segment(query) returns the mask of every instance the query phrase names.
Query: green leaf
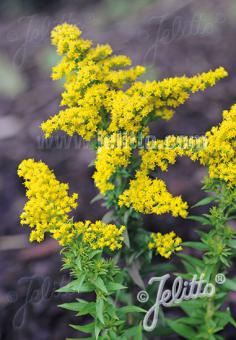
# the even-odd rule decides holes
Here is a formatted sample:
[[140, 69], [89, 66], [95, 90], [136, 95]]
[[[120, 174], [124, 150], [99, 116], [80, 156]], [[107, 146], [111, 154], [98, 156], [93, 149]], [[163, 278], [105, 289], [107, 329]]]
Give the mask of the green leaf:
[[104, 300], [101, 298], [97, 298], [96, 305], [96, 315], [99, 320], [102, 324], [105, 324], [104, 317], [103, 312], [104, 314]]
[[203, 251], [208, 250], [208, 246], [206, 244], [199, 242], [184, 242], [183, 241], [182, 246], [187, 247], [188, 247], [199, 250]]
[[124, 225], [127, 225], [128, 220], [130, 215], [130, 210], [127, 210], [124, 215], [123, 217]]
[[[183, 273], [175, 272], [174, 274], [175, 276], [179, 276], [185, 280], [191, 280], [193, 276], [192, 270], [190, 273]], [[187, 263], [183, 261], [183, 262], [186, 268], [188, 265]]]
[[170, 320], [166, 319], [168, 325], [178, 334], [182, 336], [187, 339], [195, 339], [196, 331], [191, 327], [185, 324], [181, 323], [181, 319], [175, 320]]
[[80, 309], [79, 303], [77, 302], [70, 302], [72, 303], [68, 303], [60, 304], [58, 307], [72, 311], [78, 312]]
[[118, 313], [124, 314], [129, 313], [144, 313], [148, 312], [146, 310], [141, 308], [137, 306], [132, 305], [130, 306], [125, 306], [118, 309]]
[[236, 278], [234, 279], [226, 279], [225, 283], [223, 283], [223, 287], [228, 290], [231, 291], [236, 291]]
[[86, 325], [71, 325], [69, 326], [76, 330], [80, 331], [84, 333], [93, 333], [95, 327], [95, 323], [93, 322], [91, 323], [90, 323]]
[[202, 321], [201, 317], [182, 317], [180, 320], [180, 322], [184, 324], [189, 325], [195, 326], [202, 323]]
[[95, 326], [95, 339], [97, 340], [102, 329], [99, 325], [99, 324], [96, 323]]
[[75, 262], [79, 270], [82, 270], [82, 268], [80, 256], [78, 256]]
[[181, 253], [182, 254], [178, 254], [179, 257], [186, 261], [192, 266], [194, 266], [200, 268], [200, 269], [203, 268], [204, 263], [203, 262], [203, 261], [195, 257], [185, 254]]
[[102, 281], [101, 277], [98, 277], [98, 278], [94, 280], [93, 285], [94, 283], [95, 287], [102, 291], [103, 293], [108, 294], [108, 291], [105, 285], [103, 279]]
[[214, 196], [208, 196], [210, 197], [206, 197], [201, 200], [191, 207], [193, 208], [201, 206], [207, 205], [212, 202], [215, 201], [216, 197]]
[[228, 241], [228, 246], [234, 249], [236, 249], [236, 240], [234, 239]]
[[113, 282], [108, 282], [106, 286], [107, 290], [110, 292], [112, 292], [123, 289], [127, 289], [127, 287], [119, 283]]
[[218, 331], [223, 330], [226, 325], [230, 323], [235, 327], [236, 324], [234, 319], [233, 319], [229, 310], [225, 310], [227, 311], [217, 311], [215, 315], [215, 316], [217, 319], [217, 327], [216, 331]]
[[138, 340], [142, 340], [142, 328], [141, 323], [140, 325], [132, 327], [126, 330], [122, 335], [122, 340], [127, 340], [131, 338], [132, 339]]
[[180, 307], [187, 315], [191, 317], [191, 318], [196, 317], [197, 312], [201, 309], [202, 305], [202, 303], [201, 299], [197, 299], [199, 300], [194, 300], [182, 301], [182, 302], [177, 304], [176, 307]]
[[230, 310], [228, 310], [229, 316], [229, 322], [235, 329], [236, 327], [236, 322], [234, 318], [232, 316]]
[[101, 194], [97, 194], [90, 202], [91, 204], [103, 199], [104, 199], [104, 196]]
[[102, 254], [102, 250], [98, 249], [96, 250], [90, 251], [88, 255], [88, 256], [90, 260], [99, 254]]
[[111, 328], [109, 331], [109, 336], [106, 337], [106, 340], [117, 340], [117, 335]]
[[109, 223], [114, 220], [114, 214], [112, 210], [110, 211], [109, 211], [103, 216], [102, 221], [105, 223]]
[[190, 215], [192, 216], [188, 216], [187, 219], [188, 219], [199, 222], [200, 223], [204, 225], [209, 225], [210, 223], [209, 219], [203, 216], [202, 216]]
[[127, 247], [130, 248], [130, 241], [128, 231], [128, 229], [126, 228], [123, 233], [124, 238], [124, 242]]
[[130, 277], [134, 280], [132, 281], [142, 289], [146, 288], [145, 287], [145, 285], [139, 271], [140, 266], [138, 260], [137, 260], [133, 262], [132, 265], [128, 270]]
[[94, 289], [93, 285], [88, 283], [84, 283], [85, 275], [83, 275], [80, 279], [74, 280], [65, 286], [58, 289], [57, 292], [62, 293], [75, 293], [73, 292], [79, 293], [83, 293], [92, 292]]
[[63, 308], [77, 312], [77, 315], [81, 316], [89, 314], [90, 315], [94, 317], [95, 315], [95, 302], [89, 302], [84, 300], [78, 299], [78, 301], [77, 302], [67, 303], [59, 305], [59, 307]]
[[85, 274], [81, 276], [80, 281], [78, 284], [77, 289], [78, 292], [80, 292], [82, 287], [83, 286], [86, 275]]

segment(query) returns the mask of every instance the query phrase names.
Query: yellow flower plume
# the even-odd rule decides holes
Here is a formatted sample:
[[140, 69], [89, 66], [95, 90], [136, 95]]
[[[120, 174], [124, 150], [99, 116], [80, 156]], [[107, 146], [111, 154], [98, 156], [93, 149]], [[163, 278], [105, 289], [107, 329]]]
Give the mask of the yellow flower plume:
[[59, 241], [60, 245], [65, 246], [77, 240], [82, 236], [82, 242], [86, 244], [92, 249], [99, 249], [108, 248], [112, 251], [122, 248], [122, 243], [124, 239], [122, 235], [125, 229], [125, 226], [118, 227], [111, 224], [106, 224], [100, 220], [94, 223], [90, 221], [80, 222], [73, 222], [69, 215], [70, 212], [77, 207], [78, 194], [68, 195], [69, 188], [68, 184], [60, 183], [56, 178], [53, 172], [49, 169], [47, 165], [42, 162], [37, 162], [32, 159], [28, 159], [23, 161], [19, 166], [18, 171], [18, 175], [24, 178], [24, 184], [27, 190], [26, 193], [28, 200], [21, 215], [21, 225], [27, 224], [32, 229], [30, 237], [30, 241], [36, 241], [41, 242], [44, 238], [46, 233], [52, 234], [52, 237]]
[[77, 207], [78, 194], [74, 193], [71, 197], [68, 193], [69, 188], [68, 184], [59, 182], [56, 178], [53, 172], [49, 169], [47, 165], [42, 162], [37, 162], [32, 159], [22, 161], [22, 162], [19, 166], [18, 171], [18, 175], [24, 178], [24, 184], [27, 190], [26, 194], [28, 199], [24, 207], [23, 213], [21, 215], [21, 223], [22, 225], [26, 224], [33, 229], [30, 236], [30, 241], [43, 241], [45, 233], [50, 232], [55, 239], [59, 240], [61, 244], [67, 243], [73, 236], [71, 232], [73, 225], [69, 217], [70, 212]]
[[177, 251], [181, 251], [182, 249], [182, 245], [181, 247], [182, 240], [180, 237], [176, 236], [175, 232], [171, 232], [166, 234], [156, 233], [152, 233], [151, 236], [151, 240], [148, 245], [148, 248], [151, 249], [155, 250], [157, 254], [159, 254], [167, 259], [169, 259], [172, 254]]

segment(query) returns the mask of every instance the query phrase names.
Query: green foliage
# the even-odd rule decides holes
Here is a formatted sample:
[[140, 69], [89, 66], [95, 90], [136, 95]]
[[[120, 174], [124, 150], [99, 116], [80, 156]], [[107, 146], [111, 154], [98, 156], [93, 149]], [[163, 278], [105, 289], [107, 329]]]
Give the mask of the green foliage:
[[[203, 189], [212, 194], [198, 202], [194, 207], [210, 206], [208, 214], [190, 216], [188, 220], [193, 220], [203, 226], [198, 232], [199, 240], [186, 242], [182, 244], [185, 250], [189, 247], [190, 253], [182, 253], [178, 255], [185, 269], [184, 273], [177, 274], [187, 280], [192, 278], [196, 273], [199, 278], [203, 273], [206, 281], [215, 285], [216, 291], [214, 297], [194, 299], [179, 303], [171, 308], [180, 308], [185, 315], [177, 319], [166, 318], [161, 309], [158, 327], [150, 335], [144, 333], [142, 326], [142, 320], [146, 310], [137, 306], [135, 288], [138, 286], [144, 288], [143, 278], [153, 276], [161, 276], [176, 270], [172, 263], [164, 263], [157, 266], [151, 263], [152, 253], [146, 249], [150, 235], [142, 227], [142, 220], [139, 214], [130, 208], [117, 209], [116, 200], [118, 192], [109, 193], [105, 198], [105, 205], [111, 209], [102, 219], [108, 223], [113, 221], [130, 226], [124, 238], [126, 246], [115, 256], [104, 255], [102, 250], [93, 251], [89, 248], [85, 248], [79, 241], [71, 247], [63, 250], [64, 268], [70, 270], [73, 280], [58, 291], [62, 293], [75, 293], [79, 295], [74, 302], [65, 303], [60, 306], [76, 313], [79, 322], [80, 317], [86, 316], [91, 321], [84, 325], [70, 325], [75, 329], [88, 335], [87, 339], [109, 340], [116, 339], [122, 340], [151, 338], [156, 335], [168, 336], [173, 332], [186, 339], [213, 340], [223, 339], [219, 333], [229, 324], [235, 327], [236, 323], [232, 317], [229, 308], [225, 308], [225, 301], [230, 291], [236, 291], [236, 278], [228, 279], [222, 284], [216, 284], [215, 280], [218, 273], [226, 274], [236, 253], [236, 233], [228, 224], [234, 217], [236, 208], [236, 196], [235, 191], [219, 181], [213, 181], [206, 178]], [[151, 287], [149, 291], [149, 300], [145, 306], [148, 309], [154, 305], [156, 297], [156, 288]], [[84, 297], [85, 293], [93, 293], [93, 297], [88, 302]], [[101, 194], [94, 198], [93, 202], [102, 199]], [[122, 269], [116, 265], [121, 264]]]
[[199, 229], [200, 241], [194, 242], [185, 242], [182, 246], [197, 250], [199, 255], [192, 256], [184, 254], [179, 254], [186, 271], [185, 277], [191, 278], [195, 273], [199, 275], [204, 274], [204, 279], [209, 282], [215, 285], [216, 291], [212, 297], [201, 299], [181, 302], [178, 306], [186, 314], [181, 318], [167, 321], [172, 330], [186, 339], [213, 340], [223, 339], [218, 333], [221, 331], [229, 324], [235, 327], [236, 323], [232, 317], [229, 308], [225, 308], [225, 301], [229, 292], [236, 290], [236, 279], [227, 279], [221, 284], [217, 283], [217, 274], [222, 274], [226, 275], [228, 269], [231, 265], [232, 256], [236, 256], [236, 232], [227, 224], [233, 217], [236, 207], [236, 195], [235, 190], [229, 188], [223, 182], [212, 180], [207, 178], [203, 187], [206, 192], [213, 192], [213, 196], [208, 197], [195, 204], [196, 207], [207, 205], [215, 201], [216, 205], [209, 209], [209, 213], [201, 216], [190, 216], [189, 219], [196, 221], [207, 227], [204, 231]]
[[[125, 276], [122, 272], [116, 265], [114, 260], [104, 258], [101, 250], [91, 251], [91, 248], [86, 248], [79, 242], [63, 250], [64, 265], [64, 269], [69, 269], [74, 279], [64, 287], [60, 288], [57, 292], [64, 293], [78, 293], [78, 298], [74, 301], [60, 305], [59, 307], [75, 312], [78, 317], [86, 315], [92, 321], [85, 325], [71, 325], [72, 328], [81, 332], [86, 333], [91, 335], [90, 339], [127, 339], [125, 334], [136, 334], [140, 339], [141, 330], [140, 326], [130, 327], [127, 323], [127, 314], [145, 313], [145, 310], [134, 305], [130, 305], [122, 307], [118, 300], [118, 296], [121, 290], [126, 290], [126, 287], [122, 284]], [[86, 293], [91, 293], [95, 293], [94, 298], [90, 301], [85, 300], [80, 296]]]

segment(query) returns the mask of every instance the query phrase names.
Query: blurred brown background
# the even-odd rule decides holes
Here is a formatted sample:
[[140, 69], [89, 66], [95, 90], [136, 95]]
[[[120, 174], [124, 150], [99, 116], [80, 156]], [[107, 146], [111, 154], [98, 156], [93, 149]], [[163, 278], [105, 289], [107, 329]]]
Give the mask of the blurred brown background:
[[[152, 127], [152, 131], [156, 136], [163, 137], [169, 134], [200, 135], [221, 120], [221, 112], [235, 102], [236, 90], [236, 43], [236, 0], [200, 0], [196, 1], [172, 0], [138, 0], [134, 1], [120, 0], [52, 0], [1, 0], [0, 7], [0, 206], [1, 219], [0, 240], [0, 340], [60, 340], [77, 335], [66, 325], [74, 320], [72, 313], [61, 310], [56, 306], [70, 297], [63, 298], [54, 293], [54, 290], [68, 281], [67, 273], [59, 272], [61, 263], [57, 245], [49, 239], [41, 245], [29, 245], [27, 241], [28, 229], [19, 225], [19, 216], [25, 201], [25, 191], [16, 174], [17, 166], [22, 159], [32, 157], [45, 161], [55, 172], [59, 179], [70, 183], [71, 191], [80, 193], [78, 213], [80, 219], [88, 218], [94, 220], [103, 216], [104, 212], [99, 204], [90, 205], [90, 201], [96, 193], [91, 176], [94, 169], [86, 167], [94, 156], [87, 146], [82, 146], [79, 137], [68, 138], [63, 134], [59, 134], [48, 142], [44, 141], [39, 126], [42, 121], [58, 111], [61, 87], [50, 79], [50, 68], [58, 60], [54, 50], [50, 45], [50, 31], [56, 25], [65, 21], [81, 26], [85, 37], [100, 43], [111, 43], [115, 52], [129, 55], [135, 64], [144, 64], [147, 68], [146, 79], [155, 79], [184, 74], [189, 75], [215, 68], [222, 65], [229, 71], [230, 77], [203, 93], [194, 95], [188, 103], [178, 109], [176, 115], [169, 123], [159, 122]], [[202, 179], [205, 173], [204, 169], [186, 159], [182, 159], [165, 176], [170, 191], [174, 194], [181, 194], [191, 205], [204, 195], [200, 191]], [[196, 224], [168, 217], [149, 217], [145, 219], [148, 230], [170, 230], [173, 226], [186, 241], [196, 237], [194, 230]], [[226, 339], [234, 339], [236, 332], [232, 329], [227, 329], [224, 335]], [[233, 293], [230, 297], [231, 306], [236, 316], [236, 297]], [[170, 339], [178, 339], [174, 336]]]

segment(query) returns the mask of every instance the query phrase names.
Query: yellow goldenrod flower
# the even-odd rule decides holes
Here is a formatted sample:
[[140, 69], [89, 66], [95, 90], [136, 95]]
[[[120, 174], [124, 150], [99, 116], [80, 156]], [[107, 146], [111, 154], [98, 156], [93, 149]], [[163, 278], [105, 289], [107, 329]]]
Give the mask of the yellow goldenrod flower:
[[165, 184], [163, 180], [159, 179], [152, 179], [147, 176], [144, 172], [138, 171], [135, 179], [130, 181], [130, 185], [128, 189], [123, 192], [119, 197], [119, 205], [129, 207], [131, 206], [137, 211], [144, 214], [156, 214], [158, 215], [166, 213], [171, 213], [175, 217], [180, 216], [186, 218], [187, 214], [187, 210], [188, 206], [186, 202], [183, 202], [180, 196], [174, 197], [168, 192]]
[[[134, 82], [138, 77], [145, 72], [145, 68], [141, 66], [131, 67], [131, 59], [123, 55], [118, 56], [112, 55], [112, 49], [110, 45], [98, 45], [93, 47], [91, 41], [82, 39], [80, 30], [76, 26], [65, 23], [54, 28], [51, 34], [52, 42], [57, 48], [57, 53], [63, 56], [61, 62], [53, 68], [52, 79], [58, 79], [65, 76], [64, 90], [60, 104], [67, 107], [41, 125], [47, 138], [56, 130], [62, 130], [70, 135], [77, 133], [87, 140], [91, 140], [101, 132], [109, 133], [120, 132], [148, 132], [147, 126], [150, 121], [158, 117], [168, 120], [172, 117], [175, 108], [185, 102], [192, 93], [205, 90], [208, 86], [213, 86], [216, 82], [228, 74], [222, 67], [193, 77], [177, 77], [151, 82]], [[123, 85], [130, 85], [127, 90], [123, 90]]]
[[[145, 70], [141, 65], [130, 69], [131, 59], [125, 56], [113, 56], [111, 45], [102, 45], [92, 46], [92, 42], [81, 38], [81, 31], [74, 25], [63, 24], [55, 28], [52, 32], [52, 42], [57, 48], [58, 53], [62, 55], [62, 60], [53, 70], [53, 78], [57, 79], [65, 75], [65, 81], [61, 104], [67, 107], [41, 125], [47, 138], [55, 131], [62, 130], [71, 136], [76, 132], [87, 140], [100, 136], [108, 138], [110, 144], [118, 133], [137, 134], [142, 133], [145, 137], [148, 133], [148, 123], [158, 117], [169, 120], [172, 116], [175, 108], [184, 103], [189, 97], [191, 93], [204, 90], [228, 75], [223, 67], [191, 77], [177, 77], [165, 79], [158, 81], [137, 82], [136, 80]], [[232, 139], [235, 135], [235, 116], [231, 109], [231, 113], [224, 112], [224, 120], [219, 128], [215, 128], [204, 136], [197, 139], [193, 138], [169, 136], [164, 140], [159, 140], [148, 144], [148, 148], [139, 152], [141, 162], [134, 179], [130, 181], [130, 186], [119, 196], [119, 205], [133, 208], [142, 213], [170, 213], [174, 216], [187, 217], [187, 204], [180, 196], [174, 197], [169, 193], [164, 182], [157, 178], [152, 180], [148, 174], [158, 168], [167, 172], [169, 164], [175, 164], [177, 157], [189, 156], [193, 161], [198, 160], [209, 167], [209, 177], [223, 179], [229, 183], [235, 183], [236, 174], [235, 165], [235, 143]], [[96, 171], [93, 177], [97, 186], [102, 194], [115, 189], [116, 173], [128, 166], [133, 152], [132, 139], [127, 136], [128, 144], [109, 147], [102, 142], [97, 151], [97, 158], [95, 162]], [[125, 84], [129, 85], [126, 90], [122, 89]]]
[[230, 187], [235, 186], [236, 182], [236, 115], [236, 105], [233, 105], [231, 109], [223, 112], [223, 120], [221, 124], [217, 127], [213, 127], [210, 131], [206, 133], [207, 143], [206, 149], [199, 153], [199, 157], [200, 163], [209, 167], [209, 177], [222, 180], [226, 182]]
[[97, 153], [97, 158], [95, 162], [96, 171], [93, 176], [96, 185], [99, 189], [102, 194], [104, 194], [109, 190], [113, 190], [115, 185], [110, 181], [113, 174], [120, 168], [128, 166], [131, 154], [132, 149], [128, 140], [127, 145], [123, 146], [124, 145], [119, 145], [119, 141], [116, 140], [116, 135], [114, 135], [109, 138], [107, 137], [104, 142], [102, 146], [98, 148]]
[[152, 241], [148, 243], [148, 247], [149, 249], [153, 249], [157, 252], [156, 253], [161, 255], [161, 256], [166, 258], [169, 259], [172, 254], [176, 251], [178, 251], [182, 250], [182, 245], [181, 247], [182, 240], [181, 238], [176, 236], [175, 232], [171, 232], [163, 235], [160, 233], [152, 233], [151, 236]]
[[30, 241], [36, 241], [40, 242], [44, 239], [45, 233], [49, 233], [58, 241], [60, 245], [65, 246], [77, 240], [82, 234], [82, 241], [91, 247], [91, 249], [102, 249], [106, 247], [113, 251], [122, 247], [123, 238], [122, 234], [125, 229], [124, 225], [119, 228], [111, 224], [106, 224], [101, 221], [97, 221], [93, 223], [90, 221], [73, 223], [69, 216], [70, 212], [77, 207], [77, 202], [78, 195], [74, 193], [71, 197], [67, 194], [69, 189], [68, 184], [60, 183], [56, 178], [52, 171], [42, 162], [35, 162], [32, 158], [24, 161], [19, 165], [18, 175], [24, 178], [24, 184], [27, 190], [26, 193], [28, 200], [21, 215], [21, 224], [27, 224], [33, 229], [30, 236]]
[[19, 166], [18, 171], [18, 175], [24, 178], [24, 184], [27, 190], [26, 193], [28, 200], [21, 215], [21, 224], [27, 224], [33, 229], [30, 236], [30, 241], [42, 241], [46, 232], [52, 233], [54, 238], [60, 241], [61, 245], [67, 242], [74, 236], [72, 232], [73, 224], [69, 218], [69, 213], [77, 207], [77, 203], [78, 195], [76, 194], [69, 196], [68, 192], [69, 188], [68, 184], [59, 182], [56, 178], [53, 172], [49, 169], [47, 165], [42, 162], [35, 162], [33, 159], [23, 160]]
[[98, 249], [102, 249], [106, 247], [113, 251], [122, 247], [122, 243], [124, 239], [122, 235], [125, 229], [125, 226], [121, 226], [119, 229], [117, 226], [110, 224], [106, 224], [101, 221], [96, 221], [94, 224], [90, 221], [83, 222], [79, 222], [75, 223], [75, 230], [78, 235], [82, 234], [82, 241], [90, 246], [92, 250]]
[[[94, 135], [96, 133], [98, 124], [101, 122], [102, 116], [98, 113], [103, 104], [103, 101], [107, 91], [107, 86], [103, 84], [94, 84], [91, 88], [87, 90], [86, 94], [83, 99], [84, 105], [71, 107], [61, 111], [58, 115], [54, 116], [45, 122], [41, 126], [45, 133], [46, 137], [49, 137], [54, 131], [59, 130], [65, 131], [68, 135], [72, 136], [76, 132], [82, 136], [86, 140], [90, 140]], [[78, 98], [78, 104], [80, 101]]]
[[92, 48], [92, 43], [87, 40], [80, 39], [81, 32], [76, 26], [67, 24], [57, 26], [53, 31], [51, 35], [53, 44], [57, 47], [58, 54], [63, 55], [61, 62], [53, 68], [52, 78], [56, 80], [66, 75], [64, 86], [65, 90], [62, 95], [62, 100], [61, 105], [73, 108], [73, 112], [66, 110], [60, 112], [46, 122], [42, 124], [42, 128], [47, 138], [56, 130], [63, 130], [69, 134], [78, 133], [84, 138], [89, 140], [96, 135], [100, 123], [107, 115], [105, 107], [111, 99], [111, 95], [113, 91], [122, 88], [124, 84], [132, 82], [145, 71], [144, 67], [138, 66], [128, 69], [122, 69], [131, 65], [131, 60], [125, 56], [111, 56], [112, 50], [109, 45], [98, 45]]

